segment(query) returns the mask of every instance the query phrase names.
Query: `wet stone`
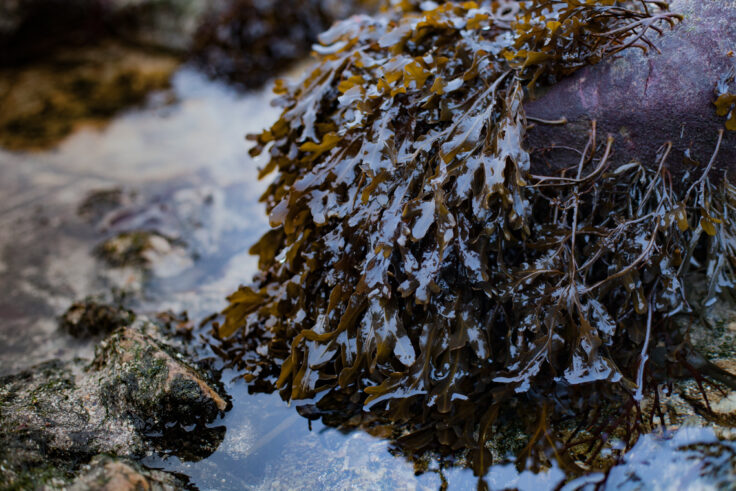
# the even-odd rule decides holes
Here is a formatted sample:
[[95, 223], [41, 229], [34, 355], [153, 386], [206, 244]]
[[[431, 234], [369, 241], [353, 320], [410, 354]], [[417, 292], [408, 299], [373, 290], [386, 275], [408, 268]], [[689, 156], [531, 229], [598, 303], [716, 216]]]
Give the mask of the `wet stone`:
[[154, 491], [171, 491], [190, 487], [186, 478], [166, 472], [148, 469], [130, 460], [104, 456], [98, 456], [82, 468], [79, 475], [69, 487], [69, 491], [90, 491], [94, 490], [117, 491], [138, 490], [142, 489]]
[[125, 267], [129, 266], [143, 268], [149, 267], [152, 263], [156, 263], [158, 258], [169, 254], [173, 254], [184, 258], [188, 257], [181, 241], [166, 236], [156, 231], [140, 230], [133, 230], [120, 233], [105, 241], [97, 247], [96, 251], [99, 257], [111, 267]]
[[131, 324], [135, 319], [135, 313], [120, 306], [114, 306], [92, 300], [87, 300], [75, 303], [60, 317], [60, 328], [75, 337], [83, 338], [109, 334], [121, 327]]
[[[74, 476], [80, 466], [100, 453], [135, 458], [144, 456], [153, 446], [190, 460], [202, 458], [215, 450], [224, 437], [224, 428], [204, 428], [227, 409], [229, 402], [212, 374], [207, 374], [166, 341], [152, 323], [140, 319], [132, 325], [120, 328], [97, 347], [95, 360], [91, 363], [79, 359], [69, 362], [50, 361], [15, 375], [0, 378], [0, 485], [8, 487], [37, 487], [55, 480], [66, 482]], [[111, 482], [132, 483], [129, 488], [136, 489], [135, 483], [148, 482], [151, 489], [164, 489], [176, 480], [143, 474], [136, 465], [109, 460], [96, 463], [77, 479], [72, 489], [99, 489], [93, 482], [106, 476]], [[123, 486], [109, 489], [129, 489]]]
[[209, 382], [191, 365], [185, 362], [182, 355], [152, 335], [141, 330], [123, 329], [114, 334], [99, 345], [92, 366], [105, 374], [100, 379], [100, 393], [106, 406], [121, 413], [131, 415], [148, 427], [160, 427], [168, 423], [177, 422], [185, 425], [210, 421], [227, 408], [227, 402]]
[[107, 214], [119, 208], [129, 200], [129, 196], [121, 188], [115, 187], [116, 188], [94, 190], [90, 192], [80, 204], [77, 210], [78, 215], [90, 223], [96, 223], [103, 219]]

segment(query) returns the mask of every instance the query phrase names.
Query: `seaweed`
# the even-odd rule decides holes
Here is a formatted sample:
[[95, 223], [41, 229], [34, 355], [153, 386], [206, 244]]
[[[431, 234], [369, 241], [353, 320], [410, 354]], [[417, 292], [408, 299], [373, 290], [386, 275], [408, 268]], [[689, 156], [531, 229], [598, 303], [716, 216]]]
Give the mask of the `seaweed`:
[[736, 68], [729, 71], [718, 83], [715, 91], [716, 99], [714, 103], [718, 115], [728, 117], [725, 126], [727, 130], [736, 131], [736, 84], [733, 83], [736, 76]]
[[[533, 175], [523, 142], [527, 124], [523, 108], [526, 91], [628, 48], [651, 49], [648, 36], [677, 21], [662, 2], [543, 0], [528, 2], [447, 3], [430, 5], [402, 2], [379, 17], [357, 17], [337, 24], [320, 36], [321, 62], [296, 85], [276, 84], [283, 115], [273, 126], [255, 137], [254, 156], [267, 151], [270, 158], [260, 177], [278, 172], [263, 196], [272, 228], [250, 250], [259, 257], [260, 274], [230, 296], [214, 349], [234, 367], [242, 369], [253, 390], [278, 391], [285, 400], [307, 400], [300, 413], [341, 427], [359, 426], [392, 438], [409, 454], [431, 448], [466, 452], [480, 476], [492, 460], [486, 444], [501, 423], [528, 415], [531, 432], [520, 462], [543, 462], [549, 450], [568, 469], [576, 467], [566, 453], [578, 444], [562, 446], [548, 427], [551, 421], [609, 403], [615, 416], [586, 423], [596, 435], [624, 420], [632, 435], [643, 429], [641, 402], [659, 382], [655, 375], [677, 361], [687, 337], [672, 319], [692, 312], [685, 276], [706, 271], [712, 280], [709, 303], [731, 282], [736, 258], [730, 218], [736, 195], [728, 181], [710, 180], [722, 136], [703, 172], [674, 184], [667, 165], [671, 144], [664, 145], [650, 166], [633, 162], [612, 168], [613, 137], [598, 135], [593, 122], [587, 145], [567, 167], [551, 175]], [[649, 360], [654, 347], [664, 343], [670, 356]]]
[[357, 12], [374, 10], [373, 0], [355, 0], [336, 2], [321, 0], [310, 0], [304, 1], [292, 0], [276, 2], [253, 0], [234, 0], [227, 2], [227, 8], [217, 10], [207, 18], [197, 30], [192, 47], [192, 60], [212, 78], [222, 78], [240, 87], [248, 89], [256, 88], [287, 67], [304, 58], [320, 32], [329, 27], [332, 22]]

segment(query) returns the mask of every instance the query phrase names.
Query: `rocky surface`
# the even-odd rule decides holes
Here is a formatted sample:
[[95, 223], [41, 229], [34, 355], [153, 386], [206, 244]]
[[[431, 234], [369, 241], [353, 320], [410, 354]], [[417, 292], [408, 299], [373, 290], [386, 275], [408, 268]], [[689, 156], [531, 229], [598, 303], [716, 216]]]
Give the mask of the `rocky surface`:
[[167, 491], [190, 488], [188, 481], [185, 477], [161, 471], [149, 469], [128, 459], [124, 459], [107, 456], [96, 456], [90, 463], [83, 466], [78, 475], [68, 487], [69, 491], [91, 491], [95, 490], [108, 491], [146, 490], [155, 491]]
[[175, 486], [178, 481], [169, 475], [143, 475], [140, 467], [123, 461], [96, 459], [80, 476], [77, 469], [100, 453], [137, 459], [149, 452], [152, 444], [186, 459], [199, 459], [215, 450], [225, 432], [204, 426], [226, 410], [229, 405], [220, 387], [210, 374], [186, 359], [185, 355], [160, 335], [152, 323], [140, 319], [132, 325], [120, 328], [97, 346], [95, 359], [90, 363], [82, 360], [68, 362], [50, 361], [18, 374], [0, 378], [0, 485], [21, 488], [29, 484], [65, 482], [77, 475], [73, 489], [99, 489], [95, 483], [102, 479], [129, 484], [134, 490], [137, 483], [148, 482], [154, 489]]
[[125, 267], [129, 266], [147, 268], [167, 256], [173, 262], [176, 258], [186, 266], [190, 265], [191, 259], [182, 242], [155, 231], [143, 230], [132, 230], [117, 234], [100, 244], [97, 248], [98, 256], [112, 267]]
[[[634, 159], [654, 165], [656, 152], [666, 141], [673, 144], [667, 163], [669, 168], [681, 172], [706, 166], [714, 152], [719, 130], [725, 127], [726, 118], [717, 114], [715, 105], [717, 84], [722, 84], [736, 67], [736, 10], [731, 0], [674, 0], [669, 10], [683, 15], [682, 21], [672, 30], [665, 29], [661, 39], [652, 33], [654, 43], [661, 52], [644, 53], [638, 49], [625, 50], [621, 55], [582, 69], [570, 78], [564, 79], [524, 105], [528, 116], [549, 120], [567, 119], [567, 125], [537, 124], [528, 134], [528, 144], [537, 150], [535, 164], [538, 172], [543, 172], [550, 166], [557, 167], [575, 165], [580, 158], [568, 148], [582, 150], [585, 146], [592, 120], [596, 120], [599, 140], [604, 142], [607, 133], [615, 137], [613, 160], [622, 163]], [[715, 164], [736, 174], [736, 132], [726, 131]]]

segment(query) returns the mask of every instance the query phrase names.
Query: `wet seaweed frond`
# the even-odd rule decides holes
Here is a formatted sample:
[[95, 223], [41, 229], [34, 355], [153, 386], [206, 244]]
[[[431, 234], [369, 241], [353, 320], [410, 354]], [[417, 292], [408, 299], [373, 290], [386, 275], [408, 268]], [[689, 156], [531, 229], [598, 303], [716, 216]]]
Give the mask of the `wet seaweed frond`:
[[262, 272], [231, 296], [214, 350], [242, 371], [254, 390], [279, 390], [285, 400], [310, 400], [301, 412], [333, 424], [385, 431], [410, 453], [430, 448], [469, 452], [479, 475], [491, 462], [486, 443], [513, 404], [540, 416], [526, 455], [540, 460], [537, 444], [547, 445], [563, 464], [565, 447], [556, 442], [546, 423], [562, 414], [578, 414], [595, 405], [622, 407], [624, 416], [608, 421], [598, 431], [625, 421], [633, 436], [644, 421], [638, 403], [655, 388], [659, 359], [649, 358], [660, 341], [673, 351], [685, 342], [669, 320], [691, 311], [685, 276], [708, 270], [714, 298], [729, 284], [735, 259], [732, 222], [733, 187], [727, 182], [712, 185], [711, 165], [676, 186], [668, 169], [669, 143], [660, 149], [655, 162], [611, 167], [614, 138], [597, 134], [595, 123], [577, 160], [555, 175], [531, 175], [525, 141], [524, 84], [549, 80], [629, 47], [648, 48], [647, 34], [677, 19], [663, 11], [663, 2], [572, 2], [551, 0], [532, 2], [457, 3], [447, 2], [428, 10], [403, 8], [375, 18], [362, 16], [337, 24], [320, 37], [321, 63], [295, 85], [277, 84], [282, 117], [256, 138], [255, 155], [267, 151], [270, 158], [260, 175], [277, 174], [263, 196], [273, 228], [252, 248]]
[[733, 69], [722, 78], [717, 85], [715, 93], [716, 97], [715, 104], [718, 115], [727, 118], [725, 125], [726, 129], [736, 132], [736, 68]]
[[532, 71], [531, 85], [541, 76], [550, 77], [553, 82], [556, 77], [567, 75], [585, 65], [597, 63], [603, 59], [629, 48], [637, 48], [645, 51], [657, 49], [651, 39], [652, 35], [661, 34], [664, 26], [672, 27], [681, 19], [680, 15], [667, 11], [668, 2], [643, 0], [624, 2], [612, 0], [587, 2], [560, 0], [542, 0], [538, 1], [522, 2], [521, 14], [512, 25], [515, 33], [514, 46], [503, 54], [514, 66]]

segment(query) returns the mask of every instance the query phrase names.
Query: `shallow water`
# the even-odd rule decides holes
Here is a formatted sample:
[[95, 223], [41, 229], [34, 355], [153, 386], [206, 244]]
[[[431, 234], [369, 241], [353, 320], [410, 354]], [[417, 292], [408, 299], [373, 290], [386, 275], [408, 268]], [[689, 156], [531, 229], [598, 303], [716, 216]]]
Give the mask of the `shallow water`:
[[[32, 153], [0, 152], [0, 285], [5, 294], [0, 299], [0, 375], [14, 372], [52, 358], [90, 357], [93, 343], [76, 340], [58, 331], [55, 318], [73, 302], [89, 295], [107, 295], [123, 292], [139, 312], [186, 311], [195, 322], [226, 306], [225, 297], [256, 272], [256, 261], [246, 250], [269, 227], [259, 197], [267, 183], [257, 181], [257, 163], [248, 156], [244, 135], [262, 129], [277, 117], [278, 111], [270, 106], [270, 89], [243, 96], [188, 69], [177, 72], [171, 92], [154, 94], [144, 108], [123, 112], [105, 127], [80, 130], [51, 151]], [[225, 373], [225, 380], [234, 408], [214, 424], [226, 428], [225, 439], [214, 454], [197, 462], [184, 462], [174, 457], [148, 456], [146, 464], [187, 474], [200, 489], [438, 489], [445, 478], [451, 489], [473, 489], [477, 482], [469, 470], [443, 467], [437, 460], [429, 464], [429, 471], [417, 476], [410, 461], [392, 454], [389, 443], [360, 431], [346, 433], [303, 418], [276, 395], [250, 395], [235, 373]], [[117, 232], [150, 227], [187, 244], [154, 254], [151, 271], [145, 274], [133, 268], [106, 268], [92, 251], [99, 242]], [[555, 468], [544, 474], [518, 473], [513, 465], [494, 466], [486, 479], [491, 488], [552, 489], [562, 481], [562, 472]], [[76, 211], [89, 192], [121, 188], [123, 204], [91, 220]], [[680, 468], [698, 476], [698, 460], [681, 459]], [[636, 462], [647, 462], [646, 451], [656, 455], [662, 449], [653, 443], [642, 449]], [[672, 481], [671, 490], [686, 481]]]

